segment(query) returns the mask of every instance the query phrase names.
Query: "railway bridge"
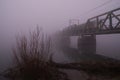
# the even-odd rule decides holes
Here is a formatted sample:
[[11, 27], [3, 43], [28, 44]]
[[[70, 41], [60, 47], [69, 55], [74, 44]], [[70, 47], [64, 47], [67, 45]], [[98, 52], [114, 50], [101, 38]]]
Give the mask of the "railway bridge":
[[112, 34], [116, 34], [120, 33], [120, 8], [119, 8], [112, 10], [99, 15], [88, 19], [86, 23], [80, 24], [75, 24], [71, 25], [66, 28], [63, 29], [62, 34], [63, 35], [68, 37], [73, 36], [79, 36], [78, 41], [78, 49], [83, 53], [96, 53], [96, 35]]

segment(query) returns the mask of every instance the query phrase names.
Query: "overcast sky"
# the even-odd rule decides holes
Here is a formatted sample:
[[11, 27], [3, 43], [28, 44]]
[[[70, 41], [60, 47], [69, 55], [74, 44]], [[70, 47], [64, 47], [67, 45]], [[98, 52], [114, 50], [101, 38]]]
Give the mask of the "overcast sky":
[[96, 9], [88, 13], [85, 13], [88, 11], [110, 0], [0, 0], [0, 27], [2, 27], [2, 29], [0, 29], [1, 30], [5, 32], [17, 32], [22, 31], [27, 29], [27, 30], [32, 27], [36, 27], [36, 24], [40, 25], [39, 26], [44, 28], [44, 30], [50, 31], [62, 29], [64, 27], [68, 26], [68, 23], [69, 19], [79, 19], [81, 23], [87, 20], [88, 17], [91, 17], [104, 12], [115, 8], [120, 7], [119, 4], [120, 4], [120, 0], [111, 0], [111, 2], [107, 4], [106, 5]]
[[[1, 55], [6, 57], [7, 54], [7, 51], [8, 53], [10, 49], [11, 51], [11, 46], [8, 44], [12, 44], [13, 40], [15, 39], [15, 35], [19, 33], [23, 33], [28, 31], [31, 29], [35, 28], [37, 24], [41, 27], [43, 27], [44, 30], [49, 32], [53, 32], [57, 30], [61, 30], [63, 28], [68, 26], [68, 23], [69, 19], [79, 19], [80, 21], [80, 23], [85, 22], [88, 18], [102, 13], [116, 8], [120, 7], [120, 0], [112, 0], [107, 4], [94, 10], [93, 11], [92, 9], [99, 6], [104, 3], [110, 0], [0, 0], [0, 52], [2, 52], [4, 51], [4, 53], [0, 53], [0, 57]], [[1, 57], [1, 58], [5, 58], [3, 57]], [[92, 11], [90, 11], [91, 9]]]
[[[63, 28], [68, 26], [69, 19], [79, 19], [81, 24], [82, 23], [85, 22], [88, 18], [105, 12], [116, 8], [120, 7], [120, 0], [0, 0], [0, 40], [1, 38], [0, 42], [1, 44], [5, 43], [9, 43], [12, 38], [17, 34], [19, 33], [23, 33], [28, 31], [31, 29], [35, 28], [37, 24], [41, 27], [43, 27], [44, 30], [48, 32], [53, 32], [57, 30], [61, 30]], [[94, 10], [92, 10], [92, 9], [101, 5], [102, 4], [107, 3], [105, 2], [110, 1], [109, 3], [105, 5]], [[93, 11], [90, 11], [91, 10]]]

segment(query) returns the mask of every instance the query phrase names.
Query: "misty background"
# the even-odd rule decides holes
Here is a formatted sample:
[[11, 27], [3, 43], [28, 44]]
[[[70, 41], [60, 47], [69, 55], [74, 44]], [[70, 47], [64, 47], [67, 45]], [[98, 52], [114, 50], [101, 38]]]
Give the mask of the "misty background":
[[[7, 67], [11, 61], [12, 53], [12, 48], [15, 43], [15, 36], [17, 36], [19, 34], [28, 34], [30, 30], [32, 30], [36, 28], [36, 25], [39, 25], [39, 27], [42, 27], [45, 32], [50, 34], [61, 30], [69, 25], [68, 21], [70, 20], [68, 19], [79, 19], [80, 23], [79, 21], [80, 24], [86, 22], [88, 18], [95, 16], [113, 9], [120, 7], [120, 0], [77, 0], [0, 0], [0, 68], [1, 70]], [[99, 54], [107, 56], [118, 59], [120, 59], [120, 34], [111, 34], [109, 35], [98, 35], [97, 38], [97, 54]], [[56, 59], [65, 61], [63, 60], [65, 59], [60, 59], [63, 57], [62, 53], [60, 54], [56, 54]], [[99, 7], [102, 4], [106, 3], [107, 1], [108, 2], [106, 5]], [[74, 41], [73, 41], [74, 43], [76, 42]], [[59, 56], [61, 55], [62, 57]]]

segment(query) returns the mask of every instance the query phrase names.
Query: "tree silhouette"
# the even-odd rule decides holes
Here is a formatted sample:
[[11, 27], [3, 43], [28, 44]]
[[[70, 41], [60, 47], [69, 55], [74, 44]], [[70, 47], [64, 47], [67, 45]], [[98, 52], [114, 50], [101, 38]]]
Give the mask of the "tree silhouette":
[[67, 75], [54, 66], [53, 67], [52, 63], [50, 59], [51, 51], [51, 39], [49, 37], [45, 36], [41, 29], [40, 30], [38, 26], [37, 29], [35, 31], [31, 32], [30, 31], [29, 37], [24, 35], [22, 36], [17, 37], [16, 44], [17, 45], [13, 48], [14, 60], [14, 64], [12, 68], [7, 69], [4, 76], [13, 80], [19, 80], [17, 79], [24, 80], [62, 80], [60, 79], [64, 80], [67, 80]]

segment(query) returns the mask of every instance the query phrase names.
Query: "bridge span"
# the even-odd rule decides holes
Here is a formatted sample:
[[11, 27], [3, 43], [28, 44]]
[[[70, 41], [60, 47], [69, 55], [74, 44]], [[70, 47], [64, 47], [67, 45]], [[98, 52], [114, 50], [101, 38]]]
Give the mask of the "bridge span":
[[120, 33], [120, 8], [118, 8], [107, 12], [94, 17], [88, 19], [87, 22], [79, 25], [75, 24], [69, 26], [63, 30], [63, 34], [68, 35], [72, 35], [77, 36], [82, 34], [84, 35], [88, 34], [87, 35], [91, 34], [89, 35], [94, 34], [94, 35], [103, 34], [109, 34]]
[[112, 34], [120, 33], [120, 8], [118, 8], [107, 12], [94, 17], [88, 19], [86, 23], [80, 24], [79, 25], [75, 24], [71, 25], [64, 29], [63, 28], [62, 34], [63, 36], [67, 36], [69, 40], [70, 35], [71, 36], [79, 36], [78, 41], [78, 48], [81, 52], [82, 53], [96, 53], [96, 35]]

